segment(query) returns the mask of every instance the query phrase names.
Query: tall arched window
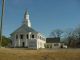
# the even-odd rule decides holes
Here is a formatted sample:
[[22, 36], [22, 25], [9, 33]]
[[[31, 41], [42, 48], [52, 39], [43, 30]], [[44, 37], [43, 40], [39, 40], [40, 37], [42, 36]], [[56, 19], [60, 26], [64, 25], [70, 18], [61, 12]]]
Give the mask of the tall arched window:
[[21, 33], [20, 38], [21, 39], [23, 39], [23, 35]]
[[34, 38], [34, 35], [32, 35], [32, 38]]
[[29, 39], [29, 35], [27, 33], [26, 38]]

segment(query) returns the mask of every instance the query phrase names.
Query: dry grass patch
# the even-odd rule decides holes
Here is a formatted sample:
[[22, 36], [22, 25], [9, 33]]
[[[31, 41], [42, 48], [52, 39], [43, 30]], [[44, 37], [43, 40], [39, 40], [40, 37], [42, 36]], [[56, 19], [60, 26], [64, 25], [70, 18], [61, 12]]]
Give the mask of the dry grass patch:
[[47, 50], [30, 50], [16, 49], [11, 49], [5, 48], [1, 48], [0, 51], [0, 60], [80, 60], [80, 49], [61, 49]]

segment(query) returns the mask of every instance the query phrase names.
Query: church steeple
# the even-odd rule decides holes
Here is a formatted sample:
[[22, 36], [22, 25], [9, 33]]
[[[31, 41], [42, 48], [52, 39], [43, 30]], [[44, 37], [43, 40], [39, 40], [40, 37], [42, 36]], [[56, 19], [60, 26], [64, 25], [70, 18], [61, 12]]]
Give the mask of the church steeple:
[[27, 10], [26, 10], [24, 15], [24, 19], [23, 24], [28, 25], [26, 26], [31, 27], [31, 23], [29, 18], [29, 14]]

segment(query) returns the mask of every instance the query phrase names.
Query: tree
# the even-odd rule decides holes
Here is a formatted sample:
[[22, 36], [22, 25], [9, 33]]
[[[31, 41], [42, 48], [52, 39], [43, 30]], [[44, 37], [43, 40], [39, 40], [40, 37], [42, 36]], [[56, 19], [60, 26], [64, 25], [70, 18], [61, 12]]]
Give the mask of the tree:
[[79, 27], [75, 29], [76, 36], [78, 37], [78, 40], [80, 40], [80, 25]]
[[60, 38], [63, 32], [62, 30], [58, 29], [54, 30], [53, 30], [50, 35], [50, 37], [59, 37]]
[[78, 26], [75, 30], [75, 31], [77, 38], [76, 42], [78, 43], [76, 43], [77, 47], [80, 47], [80, 26]]
[[69, 31], [66, 32], [65, 42], [67, 42], [68, 47], [75, 48], [76, 46], [77, 40], [77, 36], [75, 31], [73, 30]]
[[3, 38], [2, 41], [1, 45], [6, 47], [7, 46], [10, 44], [11, 44], [11, 40], [8, 38], [4, 36], [1, 37]]

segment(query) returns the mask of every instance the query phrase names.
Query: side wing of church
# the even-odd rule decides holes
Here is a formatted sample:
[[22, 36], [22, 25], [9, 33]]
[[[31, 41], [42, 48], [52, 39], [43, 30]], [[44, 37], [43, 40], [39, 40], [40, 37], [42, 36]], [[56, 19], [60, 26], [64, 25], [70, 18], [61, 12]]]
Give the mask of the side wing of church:
[[29, 48], [39, 49], [40, 48], [45, 48], [45, 46], [44, 46], [46, 42], [46, 38], [40, 33], [35, 30], [31, 27], [31, 23], [29, 18], [29, 14], [27, 10], [24, 15], [24, 17], [23, 24], [20, 26], [22, 27], [20, 27], [15, 31], [11, 34], [12, 46], [12, 47], [16, 47]]

